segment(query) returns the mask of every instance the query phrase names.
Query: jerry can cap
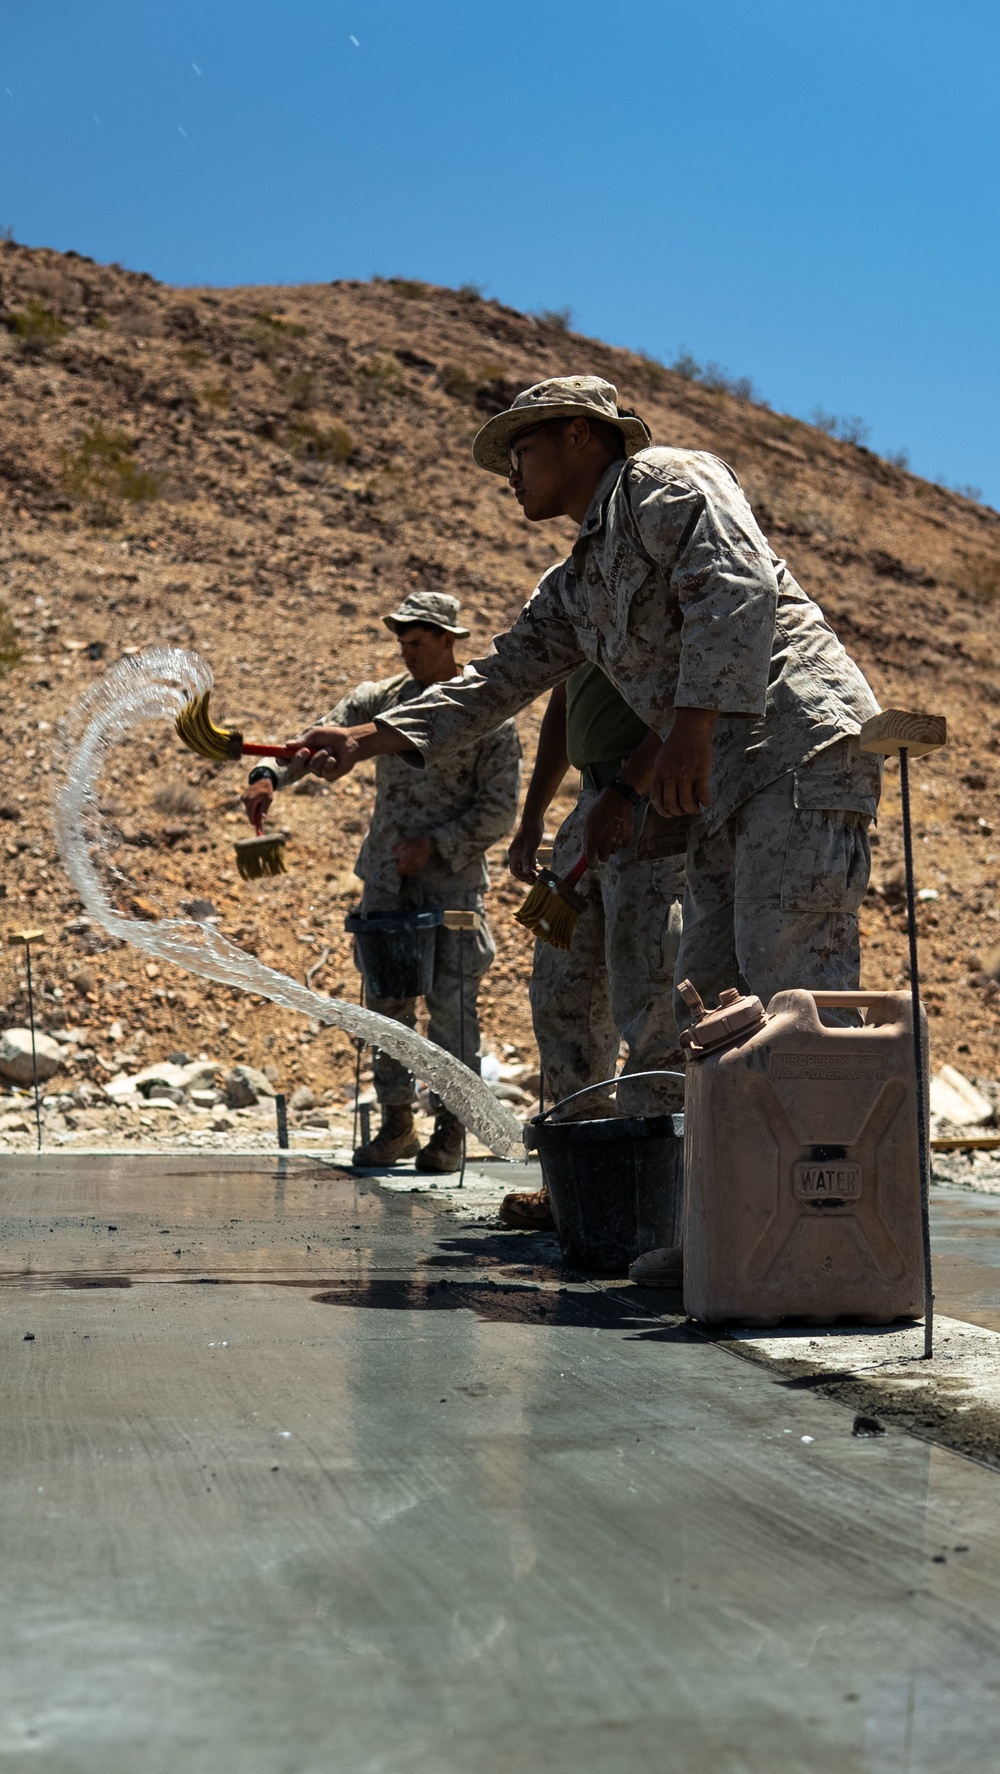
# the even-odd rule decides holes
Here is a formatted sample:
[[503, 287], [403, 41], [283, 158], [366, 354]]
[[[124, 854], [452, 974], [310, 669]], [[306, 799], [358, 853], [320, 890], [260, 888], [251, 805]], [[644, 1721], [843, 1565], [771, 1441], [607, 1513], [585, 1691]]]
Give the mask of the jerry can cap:
[[694, 1021], [680, 1035], [680, 1042], [690, 1058], [695, 1059], [753, 1033], [765, 1023], [767, 1015], [761, 1000], [754, 994], [743, 995], [736, 988], [728, 988], [720, 993], [718, 1008], [707, 1010], [698, 992], [688, 979], [678, 984], [678, 992], [694, 1014]]

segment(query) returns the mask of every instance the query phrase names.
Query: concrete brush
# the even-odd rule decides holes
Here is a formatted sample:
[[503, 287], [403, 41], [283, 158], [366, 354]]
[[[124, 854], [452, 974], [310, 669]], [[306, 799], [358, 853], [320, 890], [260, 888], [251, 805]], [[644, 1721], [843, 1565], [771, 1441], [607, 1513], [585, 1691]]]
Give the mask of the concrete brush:
[[[245, 741], [239, 730], [216, 727], [211, 719], [209, 709], [209, 691], [187, 702], [175, 718], [175, 730], [184, 745], [203, 758], [216, 763], [235, 760], [250, 755], [271, 757], [278, 761], [288, 762], [302, 747], [294, 745], [277, 746]], [[237, 869], [243, 880], [254, 880], [287, 872], [284, 849], [288, 834], [283, 830], [264, 834], [262, 819], [257, 823], [255, 837], [237, 841], [235, 846]]]
[[587, 869], [586, 855], [579, 858], [565, 878], [561, 878], [548, 869], [542, 869], [538, 878], [514, 915], [515, 919], [539, 939], [558, 949], [570, 950], [579, 915], [586, 909], [586, 900], [573, 890]]
[[214, 725], [209, 713], [210, 691], [187, 701], [175, 718], [175, 730], [184, 745], [200, 756], [212, 762], [238, 761], [242, 756], [264, 756], [287, 762], [304, 748], [296, 744], [279, 746], [257, 742], [245, 741], [239, 730], [221, 728]]
[[256, 836], [235, 842], [236, 863], [241, 879], [250, 880], [287, 873], [284, 848], [288, 835], [283, 829], [264, 834], [262, 818], [255, 823]]

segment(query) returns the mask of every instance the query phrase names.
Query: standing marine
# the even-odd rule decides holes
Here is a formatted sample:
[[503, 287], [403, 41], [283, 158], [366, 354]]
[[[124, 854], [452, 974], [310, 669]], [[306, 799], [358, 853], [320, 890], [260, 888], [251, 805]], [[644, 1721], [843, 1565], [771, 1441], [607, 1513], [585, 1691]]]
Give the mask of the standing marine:
[[[547, 571], [510, 630], [457, 682], [436, 685], [405, 707], [355, 727], [313, 730], [304, 741], [320, 750], [304, 763], [331, 781], [365, 757], [405, 754], [418, 767], [485, 733], [586, 662], [597, 664], [660, 741], [652, 772], [651, 803], [665, 817], [691, 816], [678, 976], [690, 978], [707, 1001], [735, 983], [767, 1000], [784, 987], [856, 989], [860, 966], [858, 912], [870, 872], [869, 828], [881, 790], [878, 760], [860, 752], [857, 734], [878, 706], [865, 679], [821, 613], [767, 543], [734, 472], [710, 452], [651, 446], [644, 422], [618, 408], [616, 388], [598, 377], [573, 376], [541, 382], [523, 392], [477, 434], [473, 451], [478, 465], [507, 479], [529, 522], [569, 516], [580, 526], [570, 556]], [[823, 1011], [824, 1018], [849, 1019], [851, 1012]]]
[[[564, 877], [586, 849], [595, 860], [575, 889], [584, 903], [568, 951], [536, 940], [529, 989], [533, 1025], [547, 1091], [556, 1102], [615, 1077], [621, 1042], [627, 1050], [621, 1077], [667, 1071], [674, 1077], [642, 1078], [618, 1088], [615, 1105], [621, 1114], [657, 1114], [683, 1108], [683, 1061], [672, 1003], [673, 974], [680, 935], [688, 820], [663, 820], [650, 810], [647, 789], [659, 742], [597, 666], [586, 663], [553, 688], [540, 729], [537, 752], [519, 823], [508, 847], [508, 866], [517, 880], [534, 881], [546, 812], [570, 767], [581, 772], [577, 802], [556, 833], [550, 866]], [[508, 1193], [499, 1211], [502, 1222], [513, 1227], [548, 1227], [552, 1222], [546, 1190]], [[565, 1112], [590, 1117], [613, 1112], [607, 1093], [589, 1091]]]
[[[495, 945], [484, 914], [484, 892], [489, 880], [485, 851], [509, 831], [516, 818], [521, 750], [513, 722], [503, 717], [481, 735], [455, 742], [418, 775], [393, 756], [378, 758], [373, 816], [354, 869], [363, 884], [362, 913], [429, 908], [472, 910], [481, 915], [476, 931], [437, 929], [432, 989], [426, 995], [429, 1038], [479, 1071], [478, 987], [495, 956]], [[356, 727], [402, 711], [432, 687], [456, 676], [455, 642], [470, 632], [458, 624], [458, 600], [437, 591], [411, 592], [398, 609], [381, 619], [397, 637], [406, 670], [386, 680], [362, 683], [338, 702], [323, 724]], [[384, 1167], [414, 1155], [419, 1170], [440, 1173], [455, 1171], [461, 1162], [462, 1123], [440, 1104], [431, 1139], [420, 1149], [413, 1114], [414, 1080], [403, 1065], [378, 1050], [372, 1067], [382, 1123], [376, 1137], [353, 1153], [358, 1167]], [[251, 772], [244, 803], [252, 823], [262, 803], [265, 813], [274, 792], [303, 772], [266, 760]], [[416, 1021], [416, 1000], [367, 998], [368, 1008], [413, 1028]]]

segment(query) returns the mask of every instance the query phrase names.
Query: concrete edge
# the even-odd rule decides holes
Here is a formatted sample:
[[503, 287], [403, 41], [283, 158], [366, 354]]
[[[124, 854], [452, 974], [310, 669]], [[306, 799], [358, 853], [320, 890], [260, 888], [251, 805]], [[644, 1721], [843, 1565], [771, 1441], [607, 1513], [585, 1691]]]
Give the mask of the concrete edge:
[[769, 1369], [785, 1387], [814, 1391], [834, 1399], [886, 1428], [896, 1428], [990, 1466], [1000, 1469], [1000, 1334], [964, 1321], [943, 1317], [936, 1319], [933, 1359], [923, 1359], [923, 1325], [796, 1327], [766, 1333], [702, 1327], [702, 1335], [731, 1354]]

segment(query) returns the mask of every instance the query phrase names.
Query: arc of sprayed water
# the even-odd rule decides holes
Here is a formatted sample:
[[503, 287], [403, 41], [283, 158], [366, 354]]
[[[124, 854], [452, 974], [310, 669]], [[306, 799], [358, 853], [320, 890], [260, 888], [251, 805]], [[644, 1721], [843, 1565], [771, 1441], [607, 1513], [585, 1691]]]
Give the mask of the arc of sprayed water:
[[244, 951], [213, 926], [188, 918], [165, 918], [152, 923], [127, 917], [113, 906], [90, 853], [107, 846], [95, 787], [109, 748], [130, 735], [145, 722], [176, 716], [184, 703], [212, 687], [211, 667], [194, 652], [159, 646], [119, 662], [70, 710], [62, 729], [72, 750], [66, 762], [65, 780], [54, 802], [54, 821], [57, 843], [64, 867], [89, 914], [113, 936], [205, 979], [264, 997], [277, 1004], [378, 1046], [426, 1081], [447, 1106], [495, 1154], [506, 1157], [523, 1150], [522, 1126], [469, 1067], [411, 1029], [350, 1002], [324, 997]]

